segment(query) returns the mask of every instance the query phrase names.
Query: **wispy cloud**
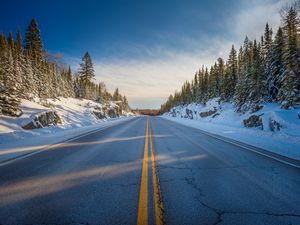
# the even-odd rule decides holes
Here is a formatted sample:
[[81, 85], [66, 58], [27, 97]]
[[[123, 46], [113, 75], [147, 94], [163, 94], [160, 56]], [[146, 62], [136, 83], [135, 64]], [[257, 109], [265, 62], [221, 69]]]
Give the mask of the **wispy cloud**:
[[178, 51], [174, 51], [167, 49], [159, 48], [159, 50], [155, 49], [143, 49], [150, 57], [144, 57], [132, 59], [112, 59], [103, 61], [95, 62], [95, 68], [97, 79], [105, 82], [109, 90], [113, 90], [117, 87], [127, 96], [132, 107], [136, 107], [157, 108], [167, 98], [169, 94], [179, 89], [184, 81], [192, 79], [193, 75], [199, 68], [202, 64], [206, 65], [210, 65], [215, 61], [217, 56], [224, 56], [229, 48], [230, 44], [223, 41], [215, 40], [210, 40], [206, 46], [212, 46], [210, 47], [201, 47], [190, 52]]
[[232, 22], [233, 31], [237, 37], [237, 41], [243, 41], [246, 35], [251, 39], [259, 39], [263, 33], [267, 21], [271, 27], [275, 30], [278, 28], [281, 22], [280, 9], [287, 4], [294, 0], [252, 0], [247, 2], [240, 12], [235, 16]]
[[[228, 20], [224, 21], [224, 25], [227, 31], [230, 35], [226, 34], [213, 37], [204, 35], [199, 33], [199, 37], [191, 36], [187, 34], [177, 37], [173, 37], [165, 33], [155, 35], [165, 40], [171, 39], [173, 43], [178, 42], [179, 47], [171, 48], [159, 43], [155, 46], [151, 46], [128, 44], [128, 46], [122, 48], [118, 55], [104, 59], [94, 60], [97, 81], [104, 81], [111, 92], [117, 87], [127, 96], [132, 107], [147, 108], [158, 108], [170, 94], [179, 89], [185, 80], [191, 80], [194, 74], [203, 64], [209, 66], [213, 64], [218, 57], [223, 57], [226, 61], [231, 44], [241, 45], [246, 33], [251, 39], [260, 37], [264, 30], [265, 23], [268, 22], [276, 30], [280, 23], [280, 18], [279, 11], [282, 5], [292, 1], [288, 0], [277, 1], [271, 0], [260, 1], [256, 0], [244, 1], [242, 7], [235, 14], [228, 16]], [[123, 57], [133, 52], [134, 57]]]

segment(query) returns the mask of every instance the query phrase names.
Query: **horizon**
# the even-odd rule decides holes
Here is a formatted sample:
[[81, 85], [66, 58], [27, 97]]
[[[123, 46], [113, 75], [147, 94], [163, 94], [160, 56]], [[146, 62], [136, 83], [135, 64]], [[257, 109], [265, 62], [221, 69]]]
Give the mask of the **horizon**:
[[[63, 61], [70, 65], [73, 71], [77, 69], [84, 53], [88, 51], [92, 56], [97, 81], [103, 81], [111, 93], [116, 87], [127, 96], [130, 106], [134, 109], [158, 109], [175, 90], [179, 90], [184, 80], [191, 80], [195, 72], [203, 65], [210, 67], [219, 56], [227, 60], [230, 47], [233, 43], [237, 49], [242, 43], [246, 35], [251, 39], [260, 38], [267, 21], [274, 32], [280, 24], [280, 9], [291, 1], [286, 0], [242, 1], [218, 1], [213, 3], [209, 1], [189, 1], [185, 4], [178, 1], [151, 1], [151, 3], [143, 1], [122, 1], [104, 2], [90, 1], [71, 3], [70, 1], [43, 3], [32, 0], [24, 2], [13, 1], [3, 3], [7, 10], [0, 15], [0, 29], [5, 35], [11, 30], [15, 36], [16, 30], [20, 28], [23, 39], [25, 30], [32, 18], [37, 20], [40, 28], [45, 50], [53, 54], [59, 53], [63, 54]], [[16, 3], [21, 7], [15, 8]]]

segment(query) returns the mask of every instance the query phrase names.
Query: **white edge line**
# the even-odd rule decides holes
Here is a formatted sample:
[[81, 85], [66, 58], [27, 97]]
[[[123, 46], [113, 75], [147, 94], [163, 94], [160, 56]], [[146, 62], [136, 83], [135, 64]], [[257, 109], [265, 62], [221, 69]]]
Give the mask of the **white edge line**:
[[[44, 151], [49, 150], [53, 148], [57, 147], [65, 143], [67, 143], [83, 137], [87, 136], [91, 134], [96, 133], [110, 127], [117, 125], [118, 123], [116, 124], [110, 124], [103, 127], [99, 128], [96, 129], [72, 138], [64, 140], [58, 143], [53, 144], [49, 144], [39, 150], [19, 156], [15, 157], [16, 158], [9, 159], [3, 162], [0, 162], [0, 167], [10, 164], [17, 161], [34, 155]], [[136, 117], [133, 117], [128, 120], [130, 120]], [[125, 122], [126, 120], [124, 121], [118, 121], [121, 122]]]
[[232, 142], [215, 136], [213, 135], [207, 134], [207, 135], [215, 138], [228, 143], [235, 145], [248, 150], [264, 156], [275, 160], [288, 165], [295, 167], [300, 169], [300, 166], [297, 165], [286, 161], [278, 158], [261, 152], [250, 148], [237, 143]]
[[[258, 151], [242, 145], [237, 143], [232, 142], [228, 140], [223, 139], [209, 132], [203, 130], [199, 128], [193, 127], [192, 127], [200, 131], [201, 133], [206, 135], [217, 139], [240, 147], [256, 153], [280, 162], [284, 164], [292, 166], [296, 168], [300, 169], [300, 166], [286, 161], [278, 158]], [[182, 123], [178, 122], [176, 123], [180, 124]], [[191, 126], [186, 125], [185, 126], [189, 127]], [[173, 120], [168, 120], [170, 121], [172, 121]], [[165, 119], [167, 120], [169, 119]], [[175, 120], [174, 122], [176, 122]], [[268, 151], [267, 149], [266, 151]]]

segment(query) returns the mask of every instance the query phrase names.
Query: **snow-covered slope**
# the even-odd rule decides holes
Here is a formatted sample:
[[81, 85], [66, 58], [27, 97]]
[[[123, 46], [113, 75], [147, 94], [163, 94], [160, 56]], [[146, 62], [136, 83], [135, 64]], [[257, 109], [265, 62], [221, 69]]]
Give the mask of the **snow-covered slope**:
[[[0, 117], [0, 162], [1, 162], [30, 153], [38, 151], [48, 146], [92, 131], [101, 129], [105, 127], [112, 126], [125, 120], [131, 119], [133, 114], [130, 112], [123, 111], [121, 117], [111, 118], [107, 115], [105, 119], [98, 119], [96, 115], [93, 113], [96, 109], [97, 112], [103, 112], [109, 110], [117, 109], [118, 106], [113, 102], [110, 102], [105, 105], [89, 100], [70, 98], [61, 98], [57, 99], [49, 99], [45, 102], [39, 103], [39, 99], [35, 99], [35, 101], [22, 100], [20, 107], [24, 113], [18, 118], [10, 117], [2, 115]], [[55, 111], [61, 120], [61, 124], [40, 129], [25, 130], [22, 127], [32, 121], [37, 116], [50, 111]]]
[[[273, 103], [268, 103], [262, 104], [263, 108], [254, 113], [248, 112], [241, 114], [237, 113], [233, 105], [229, 103], [219, 103], [218, 98], [216, 98], [211, 100], [205, 105], [193, 103], [188, 105], [175, 107], [169, 112], [164, 114], [163, 117], [180, 123], [200, 129], [227, 137], [253, 145], [259, 147], [264, 148], [282, 155], [300, 160], [300, 109], [293, 109], [289, 110], [281, 109], [279, 104]], [[262, 119], [263, 129], [259, 128], [245, 128], [243, 121], [253, 115], [257, 115]], [[270, 124], [271, 120], [280, 123], [280, 130], [272, 131]], [[212, 114], [203, 118], [203, 113]], [[200, 115], [202, 112], [202, 118]]]
[[[41, 104], [38, 98], [34, 101], [22, 100], [20, 107], [23, 112], [22, 116], [17, 118], [1, 115], [0, 118], [0, 145], [9, 142], [26, 138], [33, 136], [38, 136], [42, 134], [63, 131], [67, 129], [82, 127], [90, 125], [97, 123], [101, 123], [109, 118], [108, 114], [106, 119], [98, 119], [96, 115], [93, 113], [95, 110], [99, 112], [103, 112], [104, 108], [109, 108], [113, 109], [119, 107], [111, 101], [108, 105], [103, 105], [92, 100], [69, 98], [60, 98], [58, 99], [49, 99]], [[56, 126], [41, 129], [25, 130], [22, 127], [32, 121], [34, 117], [46, 111], [54, 111], [58, 114], [61, 119], [62, 123]], [[129, 112], [123, 112], [123, 116], [129, 116], [133, 114]]]

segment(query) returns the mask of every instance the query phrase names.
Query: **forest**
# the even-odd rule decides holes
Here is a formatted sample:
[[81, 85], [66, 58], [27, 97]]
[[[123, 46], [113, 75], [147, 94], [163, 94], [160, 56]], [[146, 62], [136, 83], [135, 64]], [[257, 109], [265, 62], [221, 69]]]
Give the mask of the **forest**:
[[11, 31], [7, 38], [4, 34], [0, 33], [0, 114], [12, 116], [20, 116], [22, 113], [19, 107], [21, 99], [26, 99], [31, 100], [38, 99], [41, 103], [48, 98], [69, 97], [94, 100], [101, 103], [109, 101], [116, 101], [121, 109], [128, 110], [129, 106], [126, 97], [120, 94], [118, 87], [112, 95], [107, 90], [104, 82], [96, 83], [92, 59], [88, 52], [85, 53], [79, 66], [78, 71], [72, 72], [70, 67], [61, 62], [61, 54], [52, 55], [45, 51], [41, 36], [41, 33], [36, 20], [33, 18], [25, 32], [24, 41], [19, 29], [17, 32], [15, 40]]
[[265, 27], [264, 33], [259, 40], [251, 40], [246, 36], [243, 45], [237, 49], [233, 44], [227, 60], [220, 58], [209, 68], [203, 66], [196, 72], [192, 82], [186, 81], [183, 85], [180, 91], [176, 91], [173, 95], [170, 95], [167, 101], [161, 105], [160, 113], [168, 112], [172, 108], [178, 105], [184, 105], [194, 102], [204, 104], [209, 100], [218, 97], [223, 102], [230, 102], [234, 104], [237, 112], [243, 113], [249, 110], [254, 111], [258, 109], [260, 102], [276, 102], [280, 104], [282, 108], [289, 109], [299, 105], [300, 101], [300, 31], [299, 2], [291, 7], [286, 8], [282, 10], [282, 25], [274, 32], [267, 23]]

